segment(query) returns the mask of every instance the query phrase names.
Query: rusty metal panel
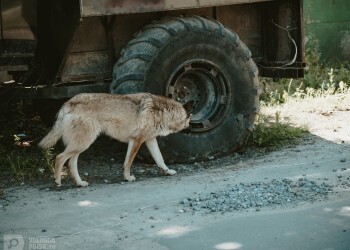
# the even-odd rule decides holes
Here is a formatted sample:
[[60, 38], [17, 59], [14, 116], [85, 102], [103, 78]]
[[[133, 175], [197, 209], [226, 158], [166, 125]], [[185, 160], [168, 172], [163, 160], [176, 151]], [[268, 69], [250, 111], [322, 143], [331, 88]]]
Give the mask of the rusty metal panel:
[[168, 11], [162, 12], [164, 16], [189, 16], [196, 15], [200, 16], [207, 17], [215, 18], [215, 12], [213, 7], [206, 7], [204, 8], [186, 9], [181, 9]]
[[91, 16], [108, 15], [121, 14], [138, 13], [160, 11], [165, 11], [181, 9], [199, 8], [217, 6], [248, 3], [261, 2], [271, 1], [269, 0], [80, 0], [81, 8], [81, 16]]
[[218, 7], [216, 10], [216, 14], [217, 20], [225, 25], [238, 34], [240, 38], [248, 47], [251, 51], [254, 58], [263, 57], [263, 49], [262, 24], [261, 20], [262, 16], [261, 10], [261, 6], [256, 4], [252, 5], [248, 4], [242, 5], [235, 5]]
[[[296, 77], [303, 77], [303, 67], [305, 66], [304, 47], [304, 35], [302, 11], [302, 0], [282, 0], [268, 3], [264, 8], [262, 22], [263, 20], [264, 52], [264, 59], [256, 61], [260, 69], [260, 75], [264, 76], [283, 77], [287, 77], [291, 76]], [[292, 75], [294, 69], [295, 75]]]
[[[270, 65], [278, 63], [281, 65], [291, 62], [295, 54], [294, 46], [291, 37], [296, 40], [297, 40], [296, 31], [300, 31], [300, 27], [298, 24], [298, 20], [299, 16], [294, 15], [294, 10], [295, 0], [281, 0], [262, 5], [260, 10], [261, 12], [261, 27], [260, 31], [263, 38], [260, 42], [263, 44], [263, 61]], [[289, 32], [291, 36], [290, 38], [288, 34]]]
[[107, 41], [107, 33], [104, 22], [106, 20], [102, 17], [90, 17], [92, 18], [87, 18], [83, 20], [80, 24], [77, 30], [72, 43], [72, 47], [70, 51], [71, 52], [96, 51], [99, 50], [105, 50], [108, 48]]
[[21, 0], [1, 0], [1, 39], [17, 39], [34, 40], [34, 35], [30, 27], [22, 15], [22, 5]]
[[20, 99], [56, 99], [69, 98], [75, 95], [82, 93], [107, 93], [109, 89], [109, 82], [99, 82], [91, 84], [81, 83], [78, 85], [72, 85], [66, 86], [62, 85], [56, 86], [43, 86], [45, 85], [27, 87], [19, 86], [15, 88], [12, 88], [16, 93]]
[[213, 17], [213, 8], [201, 8], [197, 9], [181, 10], [176, 10], [164, 12], [137, 13], [125, 15], [119, 15], [113, 16], [113, 18], [109, 25], [110, 25], [113, 38], [114, 57], [117, 59], [120, 55], [121, 51], [133, 37], [134, 34], [142, 29], [146, 25], [152, 23], [152, 21], [161, 19], [164, 16], [169, 16], [192, 15], [200, 15], [204, 16]]
[[108, 50], [103, 51], [83, 52], [75, 53], [71, 53], [68, 58], [63, 69], [61, 76], [61, 82], [82, 81], [91, 81], [103, 79], [107, 78], [111, 76], [111, 69], [112, 67], [109, 59]]
[[[289, 27], [291, 28], [290, 33], [293, 33], [293, 29], [297, 29], [296, 22], [293, 18], [294, 18], [293, 13], [293, 9], [289, 1], [279, 5], [276, 9], [279, 13], [274, 17], [275, 21], [271, 18], [269, 26], [273, 31], [277, 39], [274, 47], [270, 47], [273, 51], [274, 57], [271, 57], [278, 62], [286, 63], [292, 60], [294, 56], [295, 51], [292, 47], [291, 40], [288, 36], [287, 31], [283, 28]], [[295, 40], [295, 35], [294, 38]]]
[[254, 60], [257, 64], [261, 76], [278, 77], [294, 77], [298, 78], [303, 76], [303, 67], [305, 67], [304, 56], [302, 9], [301, 0], [281, 0], [262, 3], [225, 6], [216, 8], [217, 20], [237, 33], [241, 39], [248, 47], [251, 51]]
[[124, 15], [119, 15], [113, 16], [113, 19], [110, 24], [112, 37], [113, 46], [115, 62], [119, 57], [122, 50], [133, 37], [135, 33], [139, 31], [146, 25], [152, 22], [152, 21], [160, 19], [163, 16], [157, 12], [151, 13], [139, 13]]

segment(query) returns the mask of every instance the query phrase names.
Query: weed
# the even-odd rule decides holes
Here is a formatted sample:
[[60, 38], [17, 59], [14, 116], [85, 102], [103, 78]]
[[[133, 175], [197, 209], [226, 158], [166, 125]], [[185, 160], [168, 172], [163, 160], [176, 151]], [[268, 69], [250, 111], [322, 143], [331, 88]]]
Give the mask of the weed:
[[336, 61], [325, 63], [320, 60], [319, 43], [311, 33], [306, 38], [306, 58], [307, 66], [305, 70], [305, 77], [302, 79], [281, 79], [276, 83], [270, 78], [261, 78], [260, 83], [263, 89], [263, 93], [261, 96], [261, 102], [263, 106], [272, 106], [288, 102], [289, 101], [294, 98], [300, 99], [314, 97], [323, 97], [338, 94], [345, 94], [349, 93], [349, 87], [347, 83], [350, 83], [349, 64]]
[[306, 127], [295, 126], [287, 122], [281, 122], [280, 112], [276, 112], [274, 117], [272, 118], [266, 115], [260, 114], [258, 115], [255, 128], [248, 140], [248, 143], [254, 146], [264, 148], [271, 149], [275, 149], [294, 143], [296, 139], [301, 138], [307, 131]]
[[0, 138], [1, 142], [0, 147], [0, 171], [1, 179], [12, 180], [22, 182], [28, 179], [42, 177], [51, 174], [53, 163], [53, 153], [52, 149], [45, 151], [43, 151], [36, 146], [36, 143], [43, 135], [47, 130], [47, 128], [43, 126], [40, 119], [30, 109], [30, 104], [19, 102], [3, 107], [2, 108], [0, 114]]
[[23, 143], [19, 144], [14, 143], [14, 146], [9, 145], [6, 149], [2, 148], [1, 151], [3, 152], [0, 158], [1, 170], [2, 174], [8, 174], [17, 181], [22, 182], [26, 179], [36, 178], [44, 176], [52, 172], [53, 160], [53, 156], [52, 149], [46, 151], [42, 151], [35, 146], [37, 145], [33, 145], [29, 142], [25, 141]]
[[[333, 62], [326, 64], [321, 62], [318, 42], [311, 33], [307, 36], [306, 57], [307, 65], [305, 77], [302, 79], [282, 79], [276, 84], [271, 78], [261, 78], [261, 84], [264, 90], [261, 99], [261, 106], [266, 109], [273, 110], [287, 110], [284, 115], [290, 116], [294, 112], [318, 112], [327, 112], [333, 110], [348, 110], [350, 106], [350, 89], [348, 85], [350, 81], [349, 65], [338, 62]], [[302, 137], [307, 130], [305, 127], [295, 126], [287, 122], [281, 122], [280, 113], [276, 112], [274, 122], [266, 115], [260, 114], [257, 119], [256, 126], [250, 138], [250, 143], [258, 147], [277, 148], [295, 141], [295, 139]]]

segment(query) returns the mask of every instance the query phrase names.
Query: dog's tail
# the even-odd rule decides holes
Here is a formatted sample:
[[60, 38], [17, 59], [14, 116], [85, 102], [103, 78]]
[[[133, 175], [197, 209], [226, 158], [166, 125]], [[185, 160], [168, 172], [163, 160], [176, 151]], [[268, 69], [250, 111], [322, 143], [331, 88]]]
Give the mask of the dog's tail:
[[60, 139], [62, 135], [62, 131], [61, 130], [58, 126], [57, 121], [54, 126], [48, 134], [39, 142], [38, 146], [43, 149], [47, 149], [55, 145], [59, 139]]
[[57, 119], [53, 127], [49, 133], [39, 142], [38, 146], [43, 149], [47, 149], [55, 145], [60, 138], [61, 138], [63, 133], [62, 128], [62, 124], [63, 118], [66, 112], [64, 105], [59, 112], [57, 116]]

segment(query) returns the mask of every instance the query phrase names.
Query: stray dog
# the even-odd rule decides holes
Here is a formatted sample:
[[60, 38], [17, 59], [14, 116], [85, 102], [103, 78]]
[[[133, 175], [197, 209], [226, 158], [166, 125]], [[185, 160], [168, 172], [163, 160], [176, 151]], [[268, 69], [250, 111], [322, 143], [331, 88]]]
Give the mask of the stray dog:
[[128, 181], [134, 181], [135, 177], [130, 174], [130, 170], [133, 160], [141, 145], [144, 141], [158, 167], [162, 169], [165, 174], [170, 175], [176, 174], [176, 171], [168, 168], [165, 164], [157, 143], [156, 136], [163, 136], [183, 130], [189, 126], [190, 118], [190, 113], [186, 110], [191, 110], [193, 102], [189, 102], [183, 105], [171, 99], [162, 96], [158, 96], [147, 93], [139, 93], [137, 94], [120, 95], [112, 94], [80, 94], [67, 101], [58, 112], [56, 121], [51, 131], [39, 142], [39, 147], [46, 149], [52, 147], [61, 137], [66, 147], [65, 150], [56, 157], [55, 166], [55, 182], [57, 186], [61, 186], [61, 174], [63, 166], [68, 159], [70, 171], [78, 186], [88, 186], [87, 181], [82, 181], [79, 175], [77, 167], [78, 156], [90, 146], [101, 133], [123, 142], [129, 143], [124, 164], [124, 179]]

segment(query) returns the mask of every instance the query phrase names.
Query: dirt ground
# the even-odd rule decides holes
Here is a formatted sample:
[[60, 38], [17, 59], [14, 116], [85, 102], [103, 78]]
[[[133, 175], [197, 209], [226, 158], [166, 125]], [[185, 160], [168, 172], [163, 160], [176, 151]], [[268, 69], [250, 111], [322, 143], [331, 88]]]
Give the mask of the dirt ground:
[[[346, 107], [341, 109], [335, 108], [324, 110], [304, 110], [297, 108], [299, 112], [291, 112], [291, 106], [277, 111], [291, 123], [307, 125], [310, 132], [296, 145], [291, 145], [277, 151], [265, 152], [249, 149], [240, 154], [236, 153], [222, 158], [191, 164], [178, 164], [168, 165], [179, 173], [172, 177], [162, 176], [154, 164], [146, 164], [138, 160], [131, 169], [138, 181], [129, 184], [122, 180], [122, 165], [125, 149], [106, 139], [100, 140], [80, 158], [80, 175], [92, 185], [86, 188], [76, 188], [71, 178], [66, 178], [61, 189], [55, 189], [51, 179], [14, 185], [10, 183], [4, 190], [4, 195], [0, 202], [0, 233], [5, 237], [3, 241], [5, 250], [8, 235], [21, 235], [25, 249], [30, 249], [30, 240], [47, 238], [53, 241], [44, 243], [48, 247], [53, 246], [57, 249], [301, 249], [299, 243], [303, 242], [305, 249], [348, 249], [350, 236], [350, 206], [349, 202], [350, 194], [350, 111]], [[195, 196], [199, 193], [210, 193], [240, 182], [267, 181], [286, 177], [291, 179], [306, 178], [332, 185], [334, 190], [325, 201], [294, 203], [282, 206], [264, 207], [258, 210], [250, 209], [223, 214], [219, 213], [205, 214], [201, 211], [188, 210], [180, 203], [184, 198]], [[251, 240], [248, 234], [259, 228], [263, 230], [256, 234], [258, 241]], [[264, 114], [274, 114], [277, 109], [262, 109]], [[328, 217], [318, 211], [338, 211]], [[271, 223], [269, 230], [263, 229], [259, 223]], [[300, 220], [310, 226], [295, 225], [293, 222]], [[236, 232], [236, 224], [242, 226], [242, 230]], [[319, 231], [321, 223], [328, 231]], [[311, 220], [318, 216], [317, 223]], [[280, 224], [281, 220], [285, 220], [287, 224]], [[283, 237], [279, 234], [285, 231]]]
[[[309, 132], [301, 139], [295, 142], [295, 144], [303, 145], [326, 144], [330, 141], [338, 145], [340, 156], [342, 148], [349, 144], [350, 130], [348, 123], [350, 120], [350, 93], [342, 98], [335, 96], [331, 96], [327, 98], [317, 98], [306, 101], [308, 102], [296, 101], [287, 102], [287, 104], [274, 107], [263, 107], [259, 113], [274, 118], [278, 112], [281, 121], [289, 123], [296, 126], [305, 126]], [[78, 162], [80, 176], [85, 180], [92, 184], [109, 184], [124, 183], [123, 178], [123, 170], [122, 166], [126, 153], [127, 145], [115, 141], [102, 135], [89, 149], [81, 154]], [[236, 164], [254, 158], [260, 158], [270, 151], [269, 149], [260, 149], [247, 146], [240, 152], [233, 153], [227, 156], [191, 164], [168, 164], [168, 167], [174, 169], [181, 175], [185, 176], [200, 172]], [[0, 175], [0, 188], [13, 187], [20, 185], [27, 185], [41, 187], [54, 188], [53, 181], [53, 174], [46, 174], [41, 177], [19, 181], [11, 176], [10, 171], [6, 174], [6, 168], [1, 168], [4, 170]], [[163, 174], [153, 162], [146, 162], [137, 156], [132, 167], [132, 172], [139, 181], [151, 178], [157, 178]], [[70, 178], [68, 168], [63, 168], [63, 189], [74, 187], [74, 181]], [[56, 152], [62, 151], [63, 146], [57, 143], [56, 148]], [[327, 147], [324, 147], [322, 154], [327, 154]], [[284, 148], [292, 148], [296, 145], [292, 144]], [[36, 123], [31, 126], [37, 126]], [[41, 140], [38, 137], [36, 141]]]

